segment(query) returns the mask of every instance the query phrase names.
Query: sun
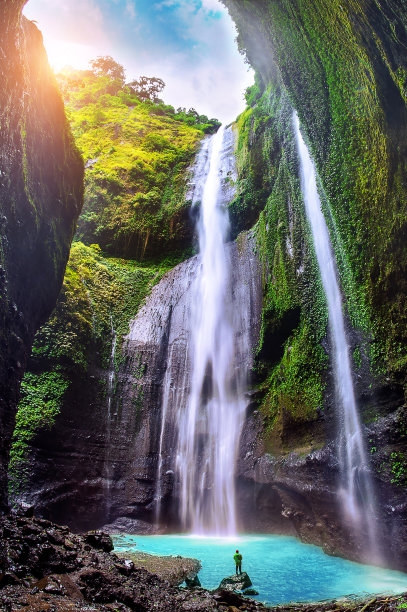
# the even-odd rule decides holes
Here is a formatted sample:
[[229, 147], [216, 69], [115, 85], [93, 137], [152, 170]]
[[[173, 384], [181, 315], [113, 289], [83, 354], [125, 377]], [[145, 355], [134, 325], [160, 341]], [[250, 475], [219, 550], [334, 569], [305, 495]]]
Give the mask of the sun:
[[49, 63], [54, 72], [58, 72], [68, 65], [77, 69], [85, 69], [89, 68], [88, 64], [90, 59], [94, 58], [95, 52], [90, 46], [81, 44], [64, 41], [59, 42], [55, 40], [50, 41], [44, 41]]

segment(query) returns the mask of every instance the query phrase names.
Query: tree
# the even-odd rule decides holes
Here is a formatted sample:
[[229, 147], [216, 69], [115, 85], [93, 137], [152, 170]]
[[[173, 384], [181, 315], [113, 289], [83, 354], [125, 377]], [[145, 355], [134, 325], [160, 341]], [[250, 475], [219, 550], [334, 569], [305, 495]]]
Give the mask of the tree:
[[156, 77], [150, 77], [142, 76], [137, 80], [135, 80], [128, 84], [129, 86], [133, 88], [135, 95], [141, 100], [149, 100], [153, 102], [158, 102], [158, 94], [162, 92], [165, 86], [164, 80]]
[[90, 61], [90, 64], [92, 68], [92, 72], [99, 77], [105, 76], [115, 80], [120, 81], [121, 85], [124, 85], [125, 79], [125, 72], [123, 66], [118, 63], [110, 56], [99, 56], [95, 59]]

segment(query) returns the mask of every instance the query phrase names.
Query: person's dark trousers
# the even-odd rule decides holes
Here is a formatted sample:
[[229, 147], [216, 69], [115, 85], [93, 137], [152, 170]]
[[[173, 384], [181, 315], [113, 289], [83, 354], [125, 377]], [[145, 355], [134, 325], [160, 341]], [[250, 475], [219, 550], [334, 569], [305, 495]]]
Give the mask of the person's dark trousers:
[[236, 565], [236, 575], [238, 575], [238, 569], [240, 574], [242, 573], [241, 567], [241, 564], [238, 565]]

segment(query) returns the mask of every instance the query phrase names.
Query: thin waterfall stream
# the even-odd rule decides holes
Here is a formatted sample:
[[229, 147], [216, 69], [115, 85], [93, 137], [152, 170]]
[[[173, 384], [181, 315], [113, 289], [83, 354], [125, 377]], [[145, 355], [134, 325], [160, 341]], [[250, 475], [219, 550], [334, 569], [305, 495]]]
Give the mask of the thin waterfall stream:
[[369, 465], [353, 386], [351, 364], [342, 309], [342, 300], [337, 278], [336, 265], [326, 222], [322, 210], [317, 188], [316, 170], [307, 147], [301, 134], [298, 116], [295, 112], [293, 119], [301, 170], [301, 183], [307, 217], [310, 224], [317, 259], [328, 307], [328, 316], [333, 348], [333, 365], [337, 398], [340, 411], [339, 419], [340, 423], [338, 436], [340, 475], [341, 479], [339, 495], [345, 516], [355, 528], [360, 529], [363, 522], [367, 530], [369, 553], [374, 554], [378, 562], [376, 526], [375, 528], [375, 506], [373, 486], [369, 473]]
[[247, 402], [244, 396], [245, 384], [245, 373], [241, 373], [235, 363], [236, 317], [231, 306], [230, 263], [226, 242], [229, 230], [229, 221], [226, 209], [220, 203], [222, 180], [226, 179], [223, 164], [225, 131], [222, 127], [204, 146], [203, 153], [207, 156], [206, 171], [199, 178], [197, 190], [201, 196], [200, 216], [197, 226], [200, 256], [197, 276], [191, 291], [189, 349], [191, 364], [191, 376], [189, 394], [179, 413], [176, 467], [180, 483], [181, 509], [181, 520], [184, 528], [198, 534], [226, 535], [235, 533], [237, 529], [234, 480], [236, 457]]
[[105, 465], [104, 469], [106, 482], [106, 510], [107, 516], [109, 516], [111, 505], [111, 489], [112, 477], [110, 461], [111, 444], [112, 422], [113, 417], [112, 408], [112, 403], [114, 396], [115, 370], [115, 358], [117, 342], [117, 333], [114, 327], [112, 314], [110, 315], [111, 333], [112, 342], [107, 374], [107, 387], [106, 391], [107, 395], [107, 403], [106, 444]]

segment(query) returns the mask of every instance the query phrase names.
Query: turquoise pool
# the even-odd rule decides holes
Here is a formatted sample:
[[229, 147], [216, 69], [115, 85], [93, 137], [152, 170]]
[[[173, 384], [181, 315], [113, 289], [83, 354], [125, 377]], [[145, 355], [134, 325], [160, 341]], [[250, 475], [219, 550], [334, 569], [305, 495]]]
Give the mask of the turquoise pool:
[[235, 571], [233, 555], [237, 547], [243, 555], [242, 570], [248, 573], [259, 595], [256, 599], [272, 604], [285, 603], [291, 601], [313, 601], [336, 598], [352, 594], [359, 595], [375, 593], [399, 593], [407, 590], [407, 574], [360, 564], [327, 555], [318, 547], [302, 543], [297, 538], [273, 535], [247, 535], [230, 538], [217, 538], [182, 535], [147, 536], [133, 535], [113, 536], [115, 551], [140, 550], [149, 553], [163, 555], [178, 555], [200, 559], [203, 565], [199, 576], [203, 587], [210, 589], [216, 588], [223, 577], [230, 575]]

